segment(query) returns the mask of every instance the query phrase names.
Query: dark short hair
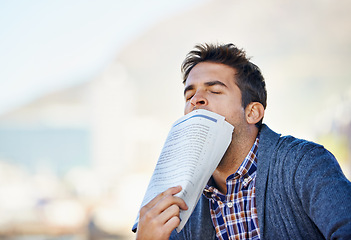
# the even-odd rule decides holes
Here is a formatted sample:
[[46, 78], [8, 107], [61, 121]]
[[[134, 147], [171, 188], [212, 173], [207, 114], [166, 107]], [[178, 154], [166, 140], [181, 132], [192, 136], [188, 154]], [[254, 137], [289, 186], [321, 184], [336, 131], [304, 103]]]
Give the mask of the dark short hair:
[[[234, 44], [205, 44], [196, 45], [193, 50], [188, 53], [181, 66], [181, 70], [183, 75], [183, 82], [184, 84], [194, 66], [201, 62], [211, 62], [224, 64], [231, 67], [236, 70], [236, 74], [234, 78], [242, 94], [242, 103], [243, 109], [252, 102], [258, 102], [262, 104], [265, 110], [266, 106], [267, 96], [265, 81], [258, 66], [249, 61], [251, 59], [246, 56], [245, 51], [236, 47]], [[261, 127], [262, 120], [256, 125]]]

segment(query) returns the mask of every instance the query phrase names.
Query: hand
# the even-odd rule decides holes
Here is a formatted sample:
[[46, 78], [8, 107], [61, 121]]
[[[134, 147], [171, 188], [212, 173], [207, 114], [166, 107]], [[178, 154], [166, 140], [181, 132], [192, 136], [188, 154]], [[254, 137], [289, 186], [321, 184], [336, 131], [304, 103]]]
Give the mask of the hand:
[[156, 197], [143, 207], [141, 208], [136, 238], [138, 240], [158, 240], [169, 239], [172, 231], [178, 226], [180, 222], [179, 215], [180, 209], [187, 210], [188, 208], [184, 200], [178, 197], [173, 196], [181, 191], [181, 186], [180, 186], [170, 188], [156, 196]]

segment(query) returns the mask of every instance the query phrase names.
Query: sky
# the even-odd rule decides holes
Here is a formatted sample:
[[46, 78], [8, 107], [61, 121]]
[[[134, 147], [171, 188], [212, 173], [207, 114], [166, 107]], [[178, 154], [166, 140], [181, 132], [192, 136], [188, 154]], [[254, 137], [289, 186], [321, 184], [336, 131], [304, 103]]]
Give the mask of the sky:
[[38, 97], [47, 92], [73, 85], [89, 80], [100, 73], [116, 55], [120, 49], [135, 37], [141, 34], [158, 21], [171, 15], [200, 3], [200, 0], [176, 0], [172, 1], [154, 0], [145, 1], [141, 0], [124, 1], [120, 0], [102, 0], [98, 1], [88, 0], [55, 0], [51, 1], [39, 0], [0, 0], [0, 64], [1, 68], [0, 75], [0, 114], [4, 113]]

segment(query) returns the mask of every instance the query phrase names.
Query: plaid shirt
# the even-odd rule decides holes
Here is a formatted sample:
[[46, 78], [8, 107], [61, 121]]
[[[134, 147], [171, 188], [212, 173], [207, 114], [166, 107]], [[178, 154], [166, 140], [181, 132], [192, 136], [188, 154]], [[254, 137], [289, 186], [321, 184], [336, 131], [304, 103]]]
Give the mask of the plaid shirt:
[[212, 177], [204, 190], [204, 194], [209, 200], [210, 209], [212, 221], [215, 228], [217, 238], [221, 240], [244, 239], [260, 239], [257, 213], [255, 195], [255, 186], [257, 163], [257, 158], [256, 156], [258, 147], [259, 137], [258, 135], [249, 153], [237, 171], [237, 172], [229, 176], [226, 181], [227, 191], [227, 195], [223, 195], [218, 189], [214, 187], [214, 182]]

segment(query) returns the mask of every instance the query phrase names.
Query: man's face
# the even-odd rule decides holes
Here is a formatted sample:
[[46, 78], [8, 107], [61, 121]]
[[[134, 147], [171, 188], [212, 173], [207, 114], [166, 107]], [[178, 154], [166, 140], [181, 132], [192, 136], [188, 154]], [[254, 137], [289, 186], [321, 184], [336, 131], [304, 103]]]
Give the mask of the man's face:
[[185, 106], [184, 113], [186, 114], [192, 111], [195, 107], [198, 109], [205, 109], [221, 115], [238, 130], [243, 124], [247, 124], [245, 117], [245, 111], [241, 104], [241, 92], [235, 82], [235, 70], [227, 65], [217, 63], [205, 62], [201, 62], [194, 67], [190, 72], [185, 82], [184, 96], [185, 98]]

